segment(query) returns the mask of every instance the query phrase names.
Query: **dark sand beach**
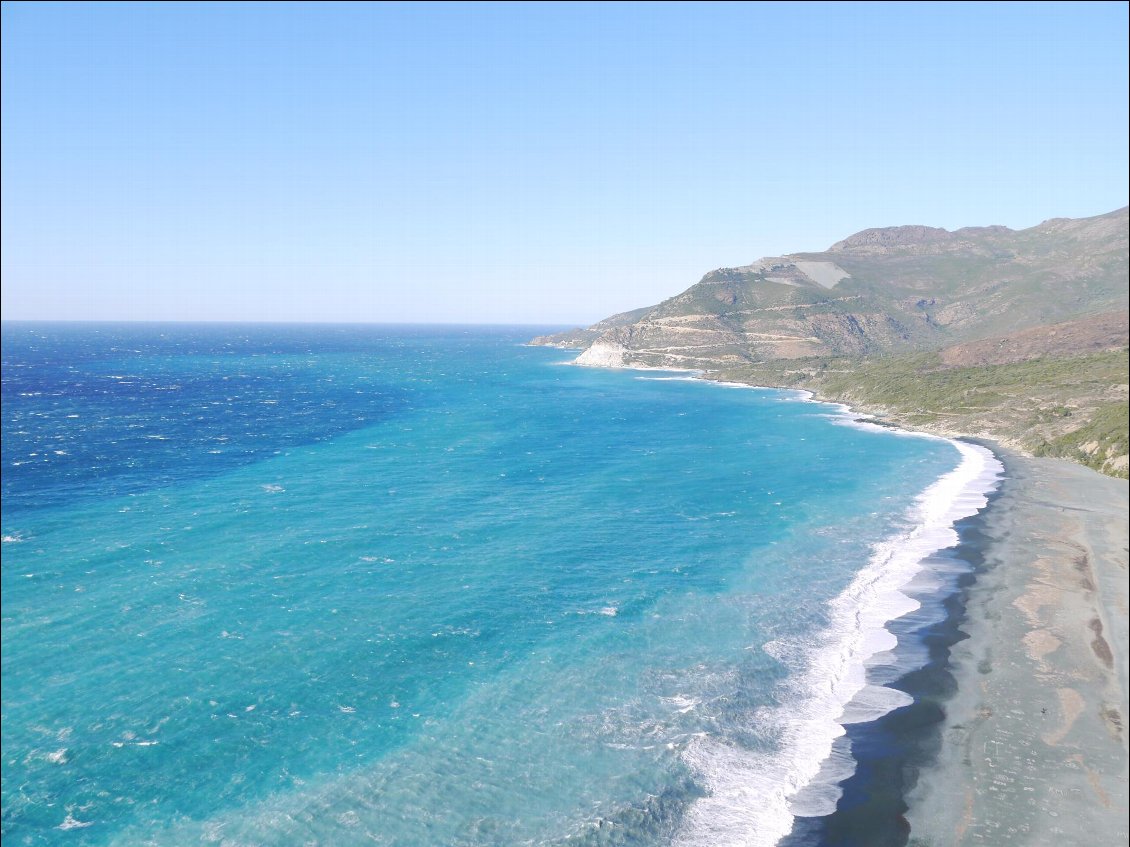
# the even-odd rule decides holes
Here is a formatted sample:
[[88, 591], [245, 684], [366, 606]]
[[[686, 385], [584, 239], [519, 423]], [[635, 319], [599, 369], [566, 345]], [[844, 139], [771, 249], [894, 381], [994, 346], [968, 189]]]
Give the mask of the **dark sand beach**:
[[950, 647], [949, 668], [957, 687], [945, 701], [936, 760], [919, 770], [917, 782], [906, 797], [912, 846], [1127, 844], [1128, 769], [1127, 764], [1127, 484], [1061, 460], [1020, 458], [997, 450], [1008, 470], [999, 495], [981, 518], [983, 567], [965, 594], [963, 630], [969, 637]]

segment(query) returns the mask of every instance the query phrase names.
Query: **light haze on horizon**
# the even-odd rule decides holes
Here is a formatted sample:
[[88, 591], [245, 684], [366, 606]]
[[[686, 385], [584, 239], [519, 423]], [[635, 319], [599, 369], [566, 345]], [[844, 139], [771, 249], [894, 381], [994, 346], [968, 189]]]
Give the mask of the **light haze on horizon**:
[[66, 4], [3, 3], [2, 308], [4, 319], [433, 322], [583, 324], [677, 294], [715, 267], [746, 264], [763, 255], [821, 249], [863, 228], [901, 224], [1032, 226], [1049, 217], [1086, 217], [1127, 205], [1128, 173], [1127, 4], [388, 4]]

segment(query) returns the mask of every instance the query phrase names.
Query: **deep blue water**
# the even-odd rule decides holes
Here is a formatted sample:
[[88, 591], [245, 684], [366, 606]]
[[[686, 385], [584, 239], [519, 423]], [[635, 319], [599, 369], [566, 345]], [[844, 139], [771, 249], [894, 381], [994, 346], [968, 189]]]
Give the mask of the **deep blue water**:
[[962, 461], [952, 444], [844, 426], [835, 409], [779, 392], [730, 388], [653, 373], [567, 368], [568, 352], [524, 347], [531, 328], [4, 324], [3, 331], [3, 836], [6, 844], [432, 845], [726, 843], [702, 821], [707, 814], [737, 843], [773, 843], [784, 813], [779, 787], [809, 766], [810, 746], [789, 741], [788, 721], [805, 712], [840, 598], [883, 542], [912, 530], [914, 498]]

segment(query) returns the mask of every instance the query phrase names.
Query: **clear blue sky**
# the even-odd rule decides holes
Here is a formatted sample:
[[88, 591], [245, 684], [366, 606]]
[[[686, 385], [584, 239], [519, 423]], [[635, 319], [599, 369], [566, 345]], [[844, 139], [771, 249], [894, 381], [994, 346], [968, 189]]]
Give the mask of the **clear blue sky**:
[[255, 320], [585, 323], [673, 295], [714, 267], [745, 264], [763, 255], [818, 249], [864, 227], [896, 224], [1032, 226], [1049, 217], [1096, 215], [1128, 203], [1127, 4], [770, 4], [674, 5], [52, 4], [3, 2], [3, 317], [11, 319]]

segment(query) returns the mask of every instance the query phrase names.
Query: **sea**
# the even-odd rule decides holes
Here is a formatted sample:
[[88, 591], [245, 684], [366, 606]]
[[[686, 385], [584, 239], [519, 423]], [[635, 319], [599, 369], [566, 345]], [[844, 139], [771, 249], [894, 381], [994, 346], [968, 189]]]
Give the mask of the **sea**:
[[850, 731], [912, 704], [898, 680], [930, 660], [922, 633], [944, 616], [943, 599], [971, 567], [954, 554], [957, 523], [984, 508], [1002, 468], [984, 447], [884, 428], [798, 392], [718, 384], [680, 372], [570, 367], [575, 352], [525, 345], [540, 327], [4, 323], [2, 339], [2, 836], [6, 845], [571, 845], [789, 845], [826, 837], [801, 825], [837, 813], [857, 766]]

